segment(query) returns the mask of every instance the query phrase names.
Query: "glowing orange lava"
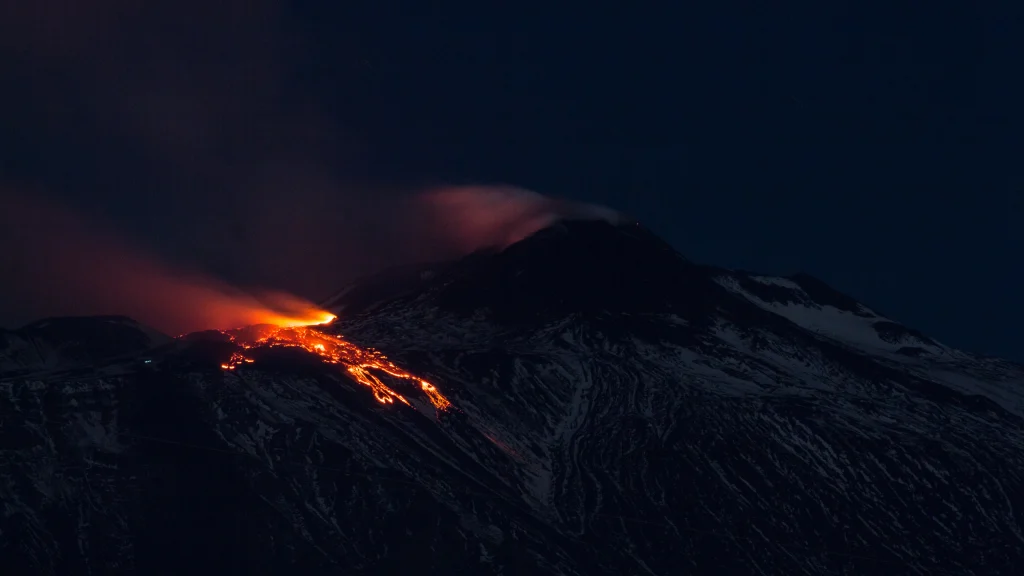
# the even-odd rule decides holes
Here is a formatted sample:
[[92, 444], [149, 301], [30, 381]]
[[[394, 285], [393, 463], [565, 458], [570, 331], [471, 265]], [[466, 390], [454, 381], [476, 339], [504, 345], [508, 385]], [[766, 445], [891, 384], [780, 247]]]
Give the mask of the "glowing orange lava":
[[313, 310], [298, 316], [279, 314], [269, 314], [260, 319], [262, 324], [269, 324], [281, 328], [290, 328], [324, 324], [331, 322], [336, 318], [333, 314], [323, 311]]
[[[290, 318], [278, 325], [255, 326], [241, 330], [224, 332], [244, 350], [266, 347], [299, 348], [319, 356], [327, 363], [341, 365], [358, 382], [370, 388], [378, 402], [390, 404], [397, 400], [410, 406], [407, 399], [386, 385], [379, 375], [385, 374], [395, 378], [411, 381], [424, 393], [435, 408], [442, 411], [451, 408], [451, 403], [429, 382], [402, 370], [377, 350], [360, 348], [338, 336], [327, 334], [312, 328], [308, 325], [328, 322], [334, 319], [333, 315], [323, 313], [317, 322], [304, 322], [300, 319]], [[253, 359], [237, 351], [221, 368], [234, 371], [238, 366], [248, 363], [253, 363]]]

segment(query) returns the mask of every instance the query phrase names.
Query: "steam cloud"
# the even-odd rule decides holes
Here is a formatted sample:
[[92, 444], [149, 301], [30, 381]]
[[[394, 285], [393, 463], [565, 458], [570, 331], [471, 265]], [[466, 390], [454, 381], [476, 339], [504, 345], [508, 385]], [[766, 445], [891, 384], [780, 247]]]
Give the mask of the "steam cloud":
[[426, 192], [420, 198], [426, 209], [431, 225], [430, 234], [439, 238], [450, 249], [458, 253], [466, 253], [484, 247], [504, 247], [520, 240], [560, 219], [566, 218], [603, 220], [618, 224], [626, 218], [614, 210], [601, 206], [553, 198], [524, 189], [508, 186], [477, 186], [439, 189]]

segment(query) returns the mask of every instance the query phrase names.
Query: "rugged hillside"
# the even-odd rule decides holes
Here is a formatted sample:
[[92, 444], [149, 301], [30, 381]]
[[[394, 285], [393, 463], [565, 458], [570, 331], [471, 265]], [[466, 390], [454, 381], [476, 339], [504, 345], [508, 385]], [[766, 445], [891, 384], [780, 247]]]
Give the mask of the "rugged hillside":
[[132, 320], [122, 316], [99, 316], [95, 317], [72, 317], [43, 319], [13, 331], [0, 329], [0, 373], [9, 377], [15, 373], [27, 373], [74, 367], [93, 367], [104, 364], [119, 357], [137, 355], [148, 349], [170, 342], [172, 338], [140, 325]]
[[1024, 368], [954, 350], [872, 311], [810, 277], [771, 278], [695, 265], [639, 227], [566, 221], [499, 252], [370, 279], [339, 294], [329, 304], [343, 319], [322, 329], [387, 353], [396, 364], [436, 384], [454, 408], [438, 411], [423, 391], [401, 379], [383, 379], [409, 402], [384, 404], [346, 371], [295, 348], [254, 348], [236, 370], [220, 368], [240, 348], [224, 334], [198, 334], [143, 352], [128, 346], [123, 357], [94, 362], [89, 372], [7, 372], [0, 377], [0, 494], [6, 506], [0, 562], [20, 573], [68, 574], [109, 573], [177, 574], [197, 570], [244, 574], [431, 573], [506, 574], [1017, 574], [1024, 557]]

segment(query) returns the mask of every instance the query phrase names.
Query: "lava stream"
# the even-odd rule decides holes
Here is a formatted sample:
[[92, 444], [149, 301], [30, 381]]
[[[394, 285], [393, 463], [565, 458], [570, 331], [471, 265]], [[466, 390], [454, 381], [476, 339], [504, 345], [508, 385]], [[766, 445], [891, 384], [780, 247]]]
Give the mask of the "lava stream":
[[[411, 381], [423, 391], [437, 410], [448, 410], [452, 405], [433, 384], [401, 369], [377, 350], [360, 348], [338, 336], [323, 333], [306, 326], [271, 326], [267, 325], [223, 332], [244, 350], [266, 347], [299, 348], [319, 356], [327, 363], [341, 365], [358, 382], [371, 388], [377, 401], [387, 405], [397, 400], [410, 406], [407, 399], [383, 383], [378, 374], [386, 374], [395, 378]], [[253, 359], [240, 352], [235, 352], [227, 363], [221, 365], [222, 369], [233, 370], [244, 363], [252, 363]]]

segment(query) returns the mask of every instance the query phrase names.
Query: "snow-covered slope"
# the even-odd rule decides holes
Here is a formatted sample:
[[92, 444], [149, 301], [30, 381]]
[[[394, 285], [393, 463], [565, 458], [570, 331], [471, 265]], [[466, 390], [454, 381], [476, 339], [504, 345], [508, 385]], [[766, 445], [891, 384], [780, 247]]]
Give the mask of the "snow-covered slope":
[[196, 335], [146, 353], [152, 364], [116, 361], [121, 371], [1, 378], [0, 495], [6, 505], [0, 562], [28, 574], [216, 572], [246, 574], [426, 573], [457, 574], [1017, 574], [1024, 557], [1024, 373], [1020, 366], [951, 349], [864, 307], [810, 277], [768, 278], [692, 264], [638, 226], [566, 221], [501, 251], [364, 283], [331, 299], [344, 318], [327, 329], [385, 352], [400, 365], [436, 383], [456, 409], [437, 413], [413, 389], [399, 388], [412, 405], [381, 405], [368, 390], [317, 358], [287, 350], [256, 351], [255, 363], [227, 372], [218, 368], [234, 348], [216, 335]]

